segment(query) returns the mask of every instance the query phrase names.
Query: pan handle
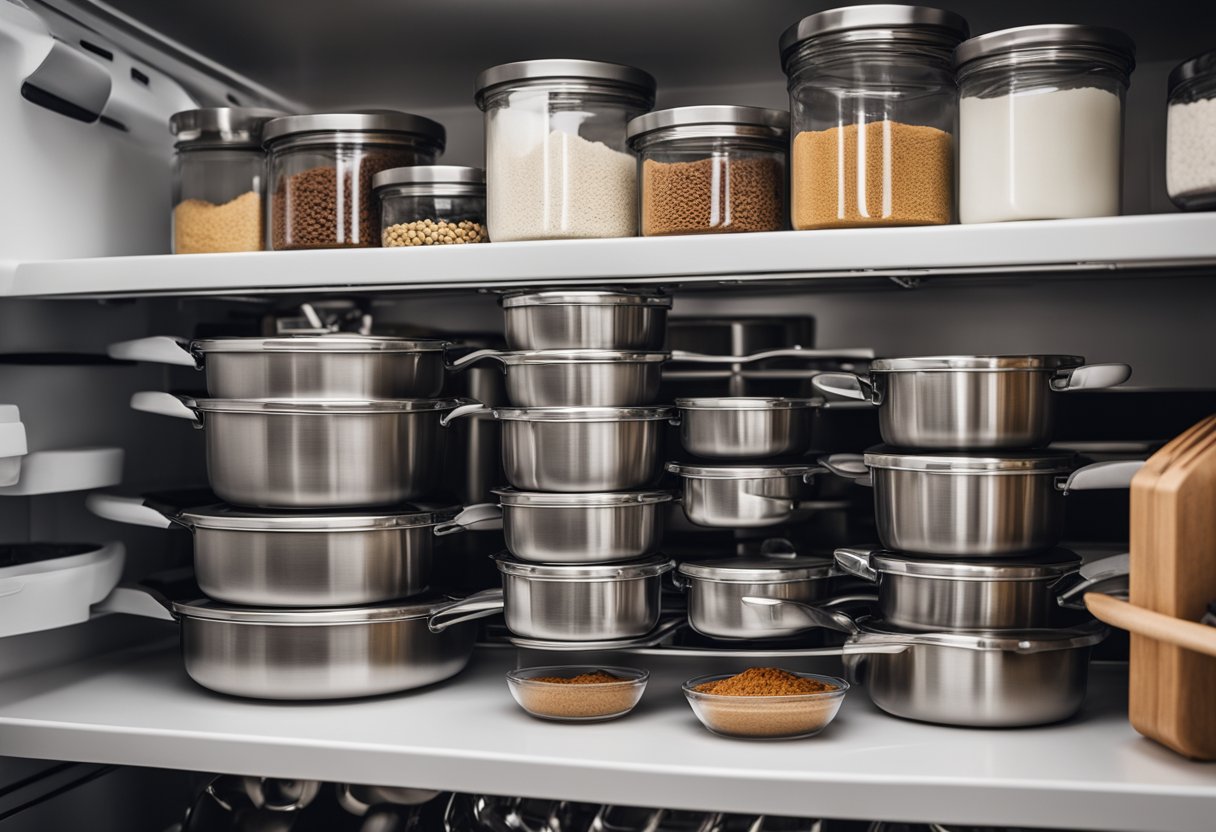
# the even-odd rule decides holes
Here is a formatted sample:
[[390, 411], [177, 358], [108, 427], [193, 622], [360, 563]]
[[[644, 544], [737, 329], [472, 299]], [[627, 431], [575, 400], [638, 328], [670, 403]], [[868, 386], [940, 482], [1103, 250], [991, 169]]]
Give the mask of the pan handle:
[[492, 414], [493, 410], [488, 406], [478, 402], [471, 402], [459, 406], [440, 417], [440, 424], [443, 428], [448, 426], [455, 420], [467, 416], [480, 413], [487, 413]]
[[1051, 388], [1056, 391], [1103, 389], [1121, 385], [1131, 377], [1132, 369], [1129, 364], [1115, 363], [1085, 365], [1058, 372], [1050, 381]]
[[500, 588], [482, 591], [444, 607], [432, 614], [427, 624], [431, 632], [439, 633], [454, 625], [490, 616], [502, 612], [504, 608], [504, 592]]
[[1142, 460], [1118, 460], [1094, 463], [1078, 468], [1066, 477], [1057, 477], [1055, 485], [1056, 489], [1065, 493], [1083, 490], [1128, 489], [1134, 476], [1146, 463]]
[[156, 391], [141, 391], [133, 394], [130, 400], [130, 407], [134, 410], [142, 412], [188, 420], [192, 422], [195, 428], [203, 428], [203, 420], [199, 411], [187, 404], [187, 398], [168, 393]]
[[172, 604], [162, 593], [149, 587], [129, 584], [116, 586], [104, 599], [90, 607], [93, 614], [125, 614], [176, 622], [177, 618], [172, 611]]
[[502, 509], [498, 504], [492, 503], [473, 504], [466, 507], [450, 521], [436, 525], [433, 529], [433, 533], [437, 536], [443, 536], [458, 532], [469, 530], [489, 530], [502, 529]]
[[189, 340], [183, 338], [170, 336], [153, 336], [114, 343], [107, 347], [107, 353], [112, 359], [156, 363], [180, 366], [188, 366], [199, 370], [203, 369], [202, 358], [191, 351]]
[[494, 359], [500, 361], [505, 365], [505, 352], [501, 350], [490, 348], [486, 348], [473, 351], [453, 361], [445, 361], [448, 368], [453, 371], [459, 371], [464, 369], [473, 364], [485, 359]]
[[672, 350], [670, 360], [679, 362], [741, 364], [782, 357], [813, 359], [833, 358], [861, 360], [873, 359], [873, 351], [867, 348], [812, 349], [794, 346], [794, 347], [770, 350], [746, 355], [715, 355], [679, 350]]
[[873, 582], [878, 580], [878, 574], [871, 564], [871, 557], [876, 550], [848, 547], [842, 547], [835, 550], [833, 554], [837, 565], [848, 574]]
[[810, 605], [784, 599], [755, 596], [744, 596], [741, 600], [742, 604], [756, 612], [766, 624], [771, 624], [773, 629], [789, 630], [793, 624], [803, 629], [826, 628], [846, 633], [850, 635], [857, 635], [859, 631], [855, 622], [847, 614], [821, 606]]
[[1078, 571], [1063, 575], [1055, 587], [1060, 590], [1056, 598], [1057, 603], [1061, 608], [1084, 610], [1085, 605], [1083, 596], [1087, 593], [1099, 593], [1125, 599], [1129, 593], [1130, 555], [1126, 553], [1100, 559], [1084, 565]]
[[818, 458], [817, 463], [825, 470], [837, 476], [853, 480], [858, 485], [869, 487], [873, 484], [872, 473], [865, 464], [863, 455], [840, 453]]
[[120, 523], [158, 528], [171, 528], [175, 523], [174, 518], [148, 504], [145, 499], [138, 497], [128, 497], [103, 493], [92, 493], [86, 499], [86, 507], [98, 517]]
[[869, 379], [857, 374], [845, 372], [826, 372], [815, 375], [811, 380], [812, 386], [823, 393], [849, 399], [863, 401], [875, 404], [879, 403], [877, 392]]

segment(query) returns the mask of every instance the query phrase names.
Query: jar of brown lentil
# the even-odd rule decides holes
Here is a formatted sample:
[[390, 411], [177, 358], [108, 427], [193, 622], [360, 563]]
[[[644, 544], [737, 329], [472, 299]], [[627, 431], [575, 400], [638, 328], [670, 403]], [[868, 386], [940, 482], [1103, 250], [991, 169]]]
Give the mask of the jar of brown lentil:
[[740, 106], [695, 106], [651, 112], [633, 119], [627, 128], [629, 146], [638, 156], [639, 224], [643, 237], [705, 233], [730, 233], [780, 230], [787, 226], [785, 189], [788, 112]]
[[952, 61], [953, 49], [970, 34], [966, 21], [956, 13], [928, 7], [880, 4], [833, 9], [808, 16], [785, 31], [780, 40], [781, 59], [788, 79], [791, 108], [791, 215], [794, 229], [947, 224], [955, 219], [955, 129], [958, 101]]
[[266, 222], [269, 247], [275, 250], [379, 246], [381, 234], [377, 206], [373, 195], [372, 178], [383, 170], [405, 166], [431, 164], [444, 149], [446, 134], [442, 125], [425, 117], [394, 111], [300, 115], [276, 119], [266, 124], [263, 134], [268, 157], [269, 203]]
[[476, 243], [487, 242], [485, 172], [481, 168], [457, 166], [424, 165], [391, 169], [375, 174], [372, 185], [380, 207], [381, 246], [392, 247]]

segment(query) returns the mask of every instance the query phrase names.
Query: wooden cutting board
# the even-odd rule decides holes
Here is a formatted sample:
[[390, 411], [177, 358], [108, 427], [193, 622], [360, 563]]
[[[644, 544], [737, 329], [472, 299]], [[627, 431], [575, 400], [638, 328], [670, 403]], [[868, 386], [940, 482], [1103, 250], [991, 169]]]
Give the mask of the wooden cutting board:
[[[1190, 622], [1199, 622], [1208, 602], [1216, 599], [1216, 416], [1207, 418], [1163, 447], [1133, 479], [1131, 489], [1131, 605]], [[1132, 632], [1131, 636], [1129, 717], [1136, 730], [1186, 756], [1198, 759], [1216, 759], [1216, 658]]]

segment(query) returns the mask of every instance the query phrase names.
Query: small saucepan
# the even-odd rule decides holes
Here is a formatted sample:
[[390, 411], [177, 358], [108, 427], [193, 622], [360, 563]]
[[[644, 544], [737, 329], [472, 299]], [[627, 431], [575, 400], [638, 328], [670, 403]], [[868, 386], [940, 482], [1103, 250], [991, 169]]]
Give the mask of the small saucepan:
[[769, 397], [678, 398], [675, 403], [680, 421], [682, 445], [689, 453], [702, 458], [728, 460], [752, 460], [804, 454], [811, 448], [812, 418], [815, 409], [823, 405], [823, 399]]
[[680, 477], [682, 484], [682, 507], [689, 521], [696, 525], [715, 528], [761, 528], [786, 523], [806, 515], [817, 505], [804, 500], [810, 476], [825, 469], [816, 465], [797, 464], [743, 465], [699, 465], [671, 462], [666, 464], [666, 470]]
[[598, 289], [582, 290], [558, 289], [545, 291], [508, 294], [499, 300], [503, 310], [505, 339], [511, 350], [572, 349], [595, 349], [637, 351], [661, 350], [666, 339], [667, 317], [673, 299], [657, 292], [629, 292]]

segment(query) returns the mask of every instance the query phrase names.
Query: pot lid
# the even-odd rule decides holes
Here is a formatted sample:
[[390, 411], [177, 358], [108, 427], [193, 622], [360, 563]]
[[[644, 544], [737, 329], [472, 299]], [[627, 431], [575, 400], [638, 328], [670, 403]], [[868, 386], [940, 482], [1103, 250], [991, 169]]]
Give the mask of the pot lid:
[[445, 411], [452, 410], [461, 405], [474, 403], [466, 399], [413, 399], [340, 401], [297, 399], [200, 399], [182, 398], [186, 406], [204, 412], [260, 412], [271, 413], [350, 414]]
[[963, 17], [951, 11], [929, 7], [897, 4], [875, 4], [850, 6], [832, 9], [807, 16], [784, 31], [778, 42], [783, 64], [790, 53], [805, 41], [825, 35], [857, 30], [916, 29], [932, 30], [944, 38], [960, 43], [970, 35], [969, 26]]
[[659, 293], [625, 292], [606, 290], [553, 290], [531, 293], [507, 294], [500, 299], [500, 304], [504, 308], [556, 305], [591, 306], [612, 306], [619, 305], [656, 306], [670, 309], [673, 298]]
[[222, 503], [181, 510], [174, 518], [183, 524], [196, 528], [236, 531], [281, 531], [285, 532], [308, 531], [369, 531], [431, 526], [450, 521], [460, 512], [459, 507], [427, 509], [405, 504], [392, 512], [366, 512], [276, 513], [248, 511]]
[[334, 334], [262, 337], [219, 337], [194, 340], [190, 350], [203, 353], [222, 352], [257, 353], [262, 352], [302, 352], [323, 353], [442, 352], [449, 342], [436, 339], [411, 339], [388, 336], [376, 336], [345, 333]]
[[625, 580], [658, 576], [675, 569], [676, 562], [662, 556], [656, 556], [632, 562], [611, 564], [563, 565], [530, 563], [516, 560], [507, 551], [494, 556], [499, 570], [506, 575], [551, 580]]
[[1081, 48], [1104, 52], [1124, 64], [1124, 72], [1131, 72], [1134, 67], [1135, 45], [1131, 38], [1119, 30], [1107, 27], [1072, 24], [1043, 24], [1017, 27], [987, 33], [967, 40], [957, 47], [954, 58], [955, 66], [960, 67], [977, 59], [1029, 50], [1049, 48]]
[[663, 351], [630, 352], [613, 350], [589, 349], [547, 349], [540, 350], [504, 351], [495, 356], [506, 365], [527, 365], [595, 363], [658, 363], [670, 359], [671, 353]]
[[1081, 563], [1080, 557], [1070, 550], [1059, 548], [1042, 553], [1014, 559], [948, 559], [934, 560], [921, 557], [915, 558], [898, 552], [878, 551], [869, 554], [869, 564], [876, 572], [916, 576], [949, 578], [960, 580], [1006, 581], [1053, 580], [1077, 570]]
[[494, 408], [493, 413], [497, 419], [511, 421], [562, 422], [606, 422], [629, 421], [655, 421], [672, 419], [674, 411], [670, 408], [661, 406], [646, 406], [644, 407], [540, 407], [518, 408]]
[[1037, 370], [1050, 371], [1081, 366], [1085, 362], [1083, 357], [1064, 355], [1011, 355], [979, 356], [956, 355], [952, 356], [935, 356], [873, 359], [870, 363], [870, 372], [947, 371], [970, 370]]
[[473, 186], [479, 186], [484, 190], [485, 182], [485, 169], [477, 167], [446, 165], [416, 165], [393, 168], [381, 171], [374, 175], [372, 181], [373, 190], [392, 185], [435, 184], [455, 184]]
[[262, 141], [262, 128], [268, 121], [287, 115], [280, 111], [260, 108], [216, 107], [185, 110], [171, 115], [169, 122], [170, 131], [177, 139], [176, 146], [211, 147], [241, 147], [260, 148]]
[[361, 112], [323, 113], [285, 116], [271, 120], [263, 127], [263, 140], [267, 145], [286, 136], [316, 132], [345, 132], [398, 133], [411, 136], [435, 146], [441, 152], [446, 142], [446, 131], [442, 124], [425, 117], [393, 110], [370, 110]]
[[647, 96], [653, 99], [657, 83], [652, 75], [635, 67], [613, 63], [578, 59], [539, 59], [502, 64], [487, 69], [478, 74], [475, 84], [475, 99], [479, 106], [492, 89], [506, 84], [547, 80], [556, 81], [566, 80], [613, 87]]
[[880, 447], [866, 452], [863, 457], [864, 465], [873, 468], [895, 470], [922, 471], [945, 473], [972, 473], [995, 472], [1020, 473], [1063, 473], [1072, 471], [1076, 467], [1074, 457], [1069, 454], [1034, 452], [1011, 452], [998, 455], [988, 454], [969, 455], [957, 453], [904, 453]]
[[821, 406], [824, 400], [819, 398], [753, 397], [706, 397], [676, 398], [675, 403], [676, 407], [682, 410], [708, 410], [715, 411], [728, 410], [732, 411], [743, 410], [776, 410], [809, 408]]
[[1173, 92], [1180, 86], [1200, 77], [1205, 77], [1216, 73], [1216, 49], [1191, 58], [1182, 62], [1171, 71], [1167, 81], [1168, 94], [1172, 96]]
[[865, 636], [877, 636], [877, 642], [891, 636], [906, 638], [912, 643], [934, 646], [955, 647], [983, 651], [1009, 651], [1023, 653], [1046, 652], [1058, 650], [1092, 646], [1104, 640], [1109, 630], [1097, 620], [1069, 628], [926, 633], [903, 630], [881, 620], [864, 617], [856, 621], [861, 634], [852, 638], [863, 644], [868, 640]]
[[670, 462], [665, 465], [666, 471], [685, 477], [708, 479], [727, 479], [731, 480], [742, 479], [777, 478], [802, 475], [823, 470], [817, 466], [809, 464], [794, 464], [753, 465], [743, 466], [715, 465], [711, 466]]
[[566, 493], [524, 492], [509, 488], [492, 489], [492, 493], [498, 496], [501, 505], [510, 506], [551, 507], [607, 507], [670, 502], [674, 495], [665, 491], [615, 492], [591, 493]]
[[724, 128], [723, 135], [733, 135], [734, 128], [745, 127], [759, 128], [763, 133], [779, 140], [788, 136], [790, 118], [788, 111], [746, 106], [708, 105], [704, 106], [688, 106], [655, 111], [638, 116], [629, 122], [626, 129], [627, 139], [634, 140], [652, 132], [678, 127], [694, 126], [706, 128], [709, 135], [716, 128]]
[[253, 624], [288, 625], [337, 625], [395, 621], [426, 618], [451, 603], [450, 599], [432, 596], [413, 600], [354, 607], [308, 609], [296, 608], [265, 608], [233, 606], [206, 599], [172, 603], [173, 612], [185, 618]]
[[834, 562], [829, 559], [805, 556], [795, 556], [786, 558], [738, 557], [696, 562], [684, 562], [679, 564], [679, 574], [704, 580], [731, 583], [779, 582], [823, 578], [839, 574]]

